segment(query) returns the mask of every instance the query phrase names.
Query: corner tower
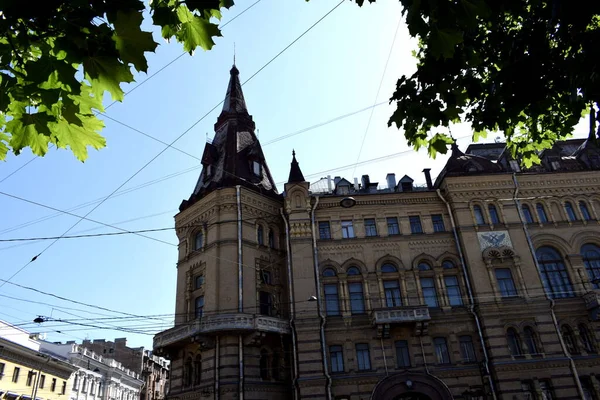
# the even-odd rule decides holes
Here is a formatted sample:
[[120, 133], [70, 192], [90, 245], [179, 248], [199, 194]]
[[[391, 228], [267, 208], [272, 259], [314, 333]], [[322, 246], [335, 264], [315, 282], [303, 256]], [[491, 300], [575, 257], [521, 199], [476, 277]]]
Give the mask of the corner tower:
[[179, 240], [175, 327], [155, 335], [154, 350], [172, 359], [170, 399], [266, 399], [285, 399], [289, 393], [291, 382], [289, 307], [285, 269], [285, 246], [280, 211], [283, 206], [283, 198], [277, 191], [255, 132], [255, 124], [247, 109], [239, 77], [239, 71], [234, 64], [230, 71], [230, 78], [222, 110], [216, 122], [214, 139], [205, 145], [201, 162], [203, 167], [191, 196], [180, 204], [180, 211], [175, 217], [176, 232]]

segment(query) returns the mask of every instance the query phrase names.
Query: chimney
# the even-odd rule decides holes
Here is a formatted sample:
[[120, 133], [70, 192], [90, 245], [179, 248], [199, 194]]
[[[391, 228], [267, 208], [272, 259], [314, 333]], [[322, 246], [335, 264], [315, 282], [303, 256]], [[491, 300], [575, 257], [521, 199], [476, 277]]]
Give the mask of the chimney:
[[396, 181], [395, 174], [393, 173], [388, 173], [386, 177], [387, 184], [389, 189], [393, 191], [394, 191], [396, 186]]
[[332, 184], [331, 175], [327, 175], [327, 182], [328, 192], [332, 192], [333, 188], [332, 190]]
[[340, 176], [336, 176], [334, 179], [334, 186], [337, 186], [338, 182], [342, 179], [341, 178]]
[[355, 177], [354, 180], [354, 188], [357, 193], [359, 191], [359, 187], [358, 178]]
[[361, 179], [362, 185], [362, 189], [368, 191], [370, 184], [370, 180], [369, 175], [363, 175]]
[[426, 181], [427, 187], [428, 189], [432, 189], [433, 187], [432, 181], [431, 179], [430, 168], [425, 168], [422, 172], [424, 173]]

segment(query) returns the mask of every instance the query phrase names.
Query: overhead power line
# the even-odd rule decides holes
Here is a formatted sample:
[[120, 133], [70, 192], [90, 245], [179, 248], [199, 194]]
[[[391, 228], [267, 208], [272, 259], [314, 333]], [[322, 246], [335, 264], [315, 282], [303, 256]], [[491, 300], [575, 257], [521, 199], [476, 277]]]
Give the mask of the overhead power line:
[[[47, 246], [8, 278], [8, 282], [34, 261], [36, 260], [56, 243], [60, 240], [60, 237], [67, 235], [70, 231], [85, 219], [105, 202], [159, 157], [169, 148], [168, 146], [164, 148], [122, 183], [106, 197], [68, 228], [61, 236], [54, 240]], [[345, 1], [341, 0], [340, 2], [307, 29], [282, 50], [273, 57], [256, 72], [247, 79], [242, 85], [244, 85], [256, 76], [300, 39], [327, 17]], [[224, 102], [224, 98], [210, 110], [201, 117], [172, 141], [168, 144], [171, 146], [179, 140], [194, 128], [198, 124]], [[3, 282], [0, 286], [1, 287], [7, 282]]]
[[[153, 73], [147, 77], [123, 95], [126, 96], [130, 94], [149, 81], [174, 63], [188, 53], [187, 52], [183, 52], [175, 58]], [[257, 0], [245, 9], [236, 15], [231, 19], [223, 24], [219, 27], [221, 30], [241, 16], [263, 0]], [[0, 180], [0, 183], [2, 183], [26, 167], [31, 163], [41, 157], [38, 156], [34, 156], [34, 157], [6, 176]], [[104, 108], [105, 110], [109, 108], [120, 101], [115, 100]], [[103, 116], [108, 117], [105, 113], [101, 113]]]

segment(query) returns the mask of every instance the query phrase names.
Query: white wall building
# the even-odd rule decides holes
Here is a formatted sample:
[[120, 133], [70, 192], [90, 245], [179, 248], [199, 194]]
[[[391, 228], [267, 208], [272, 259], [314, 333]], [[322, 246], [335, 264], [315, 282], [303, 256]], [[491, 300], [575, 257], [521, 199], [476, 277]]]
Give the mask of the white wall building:
[[138, 400], [144, 383], [140, 378], [139, 374], [126, 368], [119, 362], [96, 353], [75, 343], [59, 343], [41, 342], [41, 352], [65, 359], [80, 369], [73, 374], [69, 383], [71, 390], [69, 400]]

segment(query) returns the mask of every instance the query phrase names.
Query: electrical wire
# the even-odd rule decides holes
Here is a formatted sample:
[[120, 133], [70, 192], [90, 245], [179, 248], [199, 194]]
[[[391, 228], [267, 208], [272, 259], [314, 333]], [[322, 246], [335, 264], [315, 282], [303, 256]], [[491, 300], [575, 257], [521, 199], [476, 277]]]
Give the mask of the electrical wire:
[[[185, 55], [187, 54], [187, 52], [183, 52], [175, 58], [155, 72], [150, 75], [138, 84], [132, 88], [127, 92], [124, 93], [124, 97], [130, 94], [149, 81]], [[262, 0], [258, 0], [239, 13], [230, 20], [218, 27], [222, 30], [229, 24], [248, 11], [252, 8]], [[34, 161], [41, 157], [35, 156], [27, 162], [0, 180], [0, 184], [2, 183]], [[117, 99], [104, 108], [105, 110], [109, 108], [118, 102], [120, 102]], [[106, 117], [108, 116], [103, 113], [100, 113]]]
[[[389, 52], [376, 94], [374, 101], [374, 104], [377, 104], [377, 100], [379, 96], [384, 79], [397, 37], [398, 31], [403, 20], [403, 16], [400, 16]], [[369, 117], [361, 143], [356, 161], [357, 164], [360, 159], [366, 138], [368, 134], [369, 129], [374, 111], [374, 106], [371, 110]], [[354, 175], [356, 170], [356, 166], [351, 174]]]
[[[95, 206], [68, 228], [61, 236], [67, 235], [70, 231], [80, 223], [130, 181], [166, 151], [170, 147], [165, 147], [115, 189], [103, 200]], [[245, 81], [242, 86], [256, 76], [294, 44], [328, 16], [344, 2], [344, 0], [341, 1], [294, 40], [287, 46], [273, 57], [256, 72]], [[53, 241], [39, 253], [26, 263], [9, 277], [8, 282], [12, 279], [36, 260], [61, 239], [59, 237]], [[173, 140], [169, 145], [173, 145], [190, 131], [207, 116], [224, 102], [222, 99], [218, 104], [200, 118]], [[7, 282], [2, 282], [0, 288]]]

